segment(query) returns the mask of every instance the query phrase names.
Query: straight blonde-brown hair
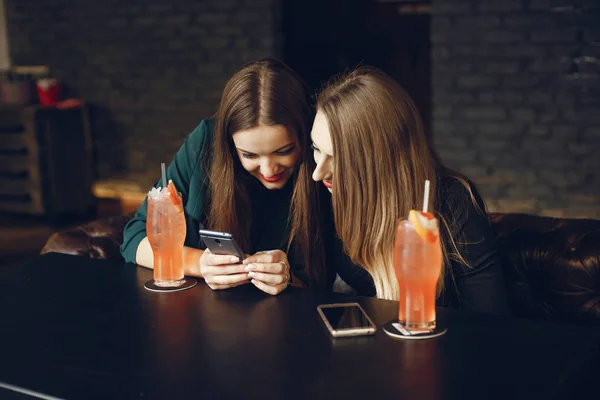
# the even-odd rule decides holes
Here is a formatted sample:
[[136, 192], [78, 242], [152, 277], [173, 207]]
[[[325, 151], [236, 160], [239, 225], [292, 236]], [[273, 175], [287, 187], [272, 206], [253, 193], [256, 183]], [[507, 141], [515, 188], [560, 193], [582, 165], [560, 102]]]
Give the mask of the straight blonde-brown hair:
[[[321, 227], [320, 220], [308, 218], [310, 214], [302, 215], [293, 212], [299, 198], [308, 199], [306, 206], [310, 213], [319, 213], [319, 191], [310, 179], [314, 164], [310, 151], [310, 125], [314, 116], [310, 93], [302, 79], [283, 62], [273, 59], [262, 59], [245, 64], [239, 68], [226, 84], [215, 117], [215, 127], [212, 157], [208, 172], [210, 200], [208, 224], [212, 229], [231, 232], [244, 252], [248, 252], [250, 247], [251, 211], [251, 200], [248, 186], [254, 178], [244, 170], [236, 153], [232, 137], [234, 133], [264, 125], [284, 125], [295, 139], [300, 150], [299, 167], [292, 177], [294, 188], [292, 196], [290, 228], [292, 232], [287, 240], [289, 251], [293, 243], [303, 255], [310, 284], [317, 289], [324, 286], [324, 254], [320, 231]], [[316, 232], [311, 238], [307, 232]], [[302, 229], [302, 234], [294, 233]]]
[[[328, 121], [334, 151], [334, 187], [332, 198], [336, 230], [343, 244], [344, 249], [353, 261], [368, 271], [374, 280], [377, 297], [397, 300], [400, 296], [393, 266], [393, 249], [397, 220], [408, 217], [409, 210], [422, 208], [425, 179], [431, 182], [431, 192], [429, 208], [439, 217], [442, 236], [442, 251], [447, 265], [450, 258], [458, 258], [462, 260], [445, 220], [437, 211], [440, 204], [439, 189], [441, 174], [445, 169], [426, 135], [421, 117], [412, 100], [399, 84], [383, 72], [375, 68], [361, 67], [332, 81], [318, 96], [317, 111], [322, 112]], [[438, 284], [438, 295], [443, 288], [444, 275], [443, 271]], [[452, 250], [449, 256], [448, 243]]]

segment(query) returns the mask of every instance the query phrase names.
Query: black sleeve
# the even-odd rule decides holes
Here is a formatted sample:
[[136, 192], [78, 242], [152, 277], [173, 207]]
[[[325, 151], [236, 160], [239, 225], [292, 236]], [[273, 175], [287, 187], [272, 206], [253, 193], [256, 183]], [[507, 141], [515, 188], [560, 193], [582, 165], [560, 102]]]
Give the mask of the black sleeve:
[[495, 234], [492, 230], [485, 210], [483, 201], [472, 184], [471, 189], [476, 205], [468, 189], [458, 180], [450, 179], [445, 188], [441, 211], [449, 226], [449, 230], [465, 263], [455, 256], [449, 240], [444, 241], [448, 244], [448, 250], [451, 255], [451, 277], [445, 281], [456, 285], [456, 294], [460, 307], [474, 311], [508, 315], [509, 310], [505, 283]]
[[355, 291], [356, 295], [361, 296], [374, 297], [376, 292], [373, 280], [367, 271], [353, 262], [350, 257], [344, 250], [343, 244], [336, 231], [332, 207], [329, 193], [326, 193], [327, 199], [327, 205], [323, 206], [327, 213], [323, 225], [324, 226], [323, 233], [325, 239], [327, 263], [327, 275], [332, 287], [337, 275]]
[[365, 269], [354, 263], [344, 250], [341, 240], [336, 235], [332, 238], [330, 250], [330, 261], [328, 264], [335, 273], [333, 277], [335, 280], [335, 274], [339, 275], [341, 279], [353, 289], [358, 296], [372, 297], [376, 297], [376, 291], [372, 277]]

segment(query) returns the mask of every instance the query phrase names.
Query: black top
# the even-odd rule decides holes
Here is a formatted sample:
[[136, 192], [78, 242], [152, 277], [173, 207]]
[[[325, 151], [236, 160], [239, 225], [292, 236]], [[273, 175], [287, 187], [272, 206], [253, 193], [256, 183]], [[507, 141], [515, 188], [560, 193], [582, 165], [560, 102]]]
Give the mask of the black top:
[[[333, 295], [316, 295], [301, 289], [289, 288], [277, 296], [269, 296], [250, 284], [218, 292], [201, 283], [186, 291], [156, 294], [143, 288], [144, 282], [152, 278], [152, 271], [129, 264], [57, 254], [47, 254], [23, 264], [0, 268], [0, 399], [15, 390], [27, 391], [38, 398], [85, 399], [386, 399], [549, 399], [562, 392], [564, 398], [577, 398], [586, 393], [579, 379], [596, 371], [598, 335], [595, 329], [438, 308], [438, 322], [447, 326], [448, 332], [440, 338], [420, 341], [401, 341], [390, 338], [379, 328], [398, 314], [398, 302]], [[354, 300], [360, 302], [379, 329], [375, 336], [332, 340], [318, 316], [316, 306], [320, 304]]]
[[[504, 278], [495, 235], [491, 228], [487, 215], [484, 211], [484, 202], [475, 187], [471, 185], [472, 192], [481, 211], [476, 208], [468, 191], [463, 184], [454, 178], [449, 177], [442, 180], [438, 188], [442, 202], [439, 210], [448, 223], [454, 239], [458, 246], [460, 253], [469, 265], [453, 260], [445, 275], [444, 289], [437, 301], [437, 305], [455, 308], [464, 308], [475, 311], [508, 314], [509, 310]], [[336, 264], [338, 275], [361, 296], [375, 296], [375, 288], [371, 276], [363, 269], [352, 263], [347, 255], [343, 254], [342, 258]], [[442, 240], [449, 241], [442, 236]]]

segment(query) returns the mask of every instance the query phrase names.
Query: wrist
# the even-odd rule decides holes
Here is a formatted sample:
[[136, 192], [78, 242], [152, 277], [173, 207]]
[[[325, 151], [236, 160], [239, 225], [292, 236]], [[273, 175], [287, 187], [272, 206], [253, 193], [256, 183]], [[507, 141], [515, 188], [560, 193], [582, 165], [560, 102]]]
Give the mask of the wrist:
[[184, 247], [182, 256], [183, 260], [184, 268], [184, 275], [202, 278], [200, 267], [200, 259], [204, 251], [202, 250], [188, 247]]

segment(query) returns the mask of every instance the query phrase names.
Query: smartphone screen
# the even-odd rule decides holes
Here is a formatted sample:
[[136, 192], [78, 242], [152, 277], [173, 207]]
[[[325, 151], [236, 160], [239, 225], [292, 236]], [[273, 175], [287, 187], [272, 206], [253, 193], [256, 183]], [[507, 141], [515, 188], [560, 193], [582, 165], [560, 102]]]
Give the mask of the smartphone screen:
[[358, 303], [337, 304], [323, 305], [317, 307], [322, 318], [325, 322], [331, 334], [335, 336], [348, 335], [373, 334], [376, 328], [374, 324]]

